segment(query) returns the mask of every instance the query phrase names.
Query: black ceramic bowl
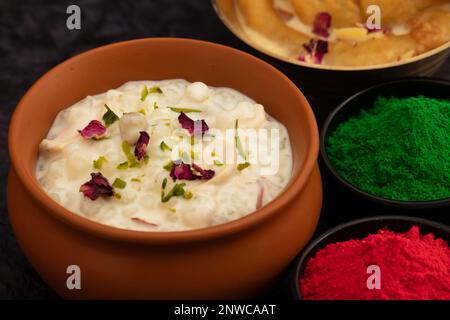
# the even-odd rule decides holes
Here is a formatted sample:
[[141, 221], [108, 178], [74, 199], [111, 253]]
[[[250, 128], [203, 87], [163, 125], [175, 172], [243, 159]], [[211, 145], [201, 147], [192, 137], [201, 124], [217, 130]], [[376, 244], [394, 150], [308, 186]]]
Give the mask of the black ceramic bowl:
[[354, 239], [361, 239], [367, 237], [368, 235], [377, 233], [381, 229], [386, 228], [394, 232], [407, 232], [412, 226], [419, 226], [422, 235], [432, 233], [438, 238], [440, 238], [450, 243], [450, 227], [446, 225], [419, 218], [396, 216], [381, 216], [357, 220], [340, 225], [326, 232], [314, 240], [304, 249], [295, 263], [291, 278], [291, 292], [294, 300], [303, 300], [299, 285], [299, 279], [303, 277], [306, 265], [310, 258], [314, 257], [317, 252], [325, 247], [329, 244]]
[[450, 99], [450, 81], [427, 78], [409, 78], [380, 84], [369, 88], [354, 95], [339, 105], [328, 117], [321, 131], [321, 155], [326, 166], [339, 183], [351, 192], [362, 198], [376, 203], [383, 206], [387, 206], [392, 208], [417, 210], [450, 207], [450, 198], [440, 200], [423, 202], [415, 201], [400, 201], [383, 198], [366, 192], [351, 184], [344, 179], [335, 169], [327, 154], [326, 143], [330, 133], [334, 131], [338, 126], [349, 118], [360, 114], [361, 110], [372, 107], [376, 98], [380, 96], [389, 97], [399, 97], [401, 98], [421, 95], [441, 99]]

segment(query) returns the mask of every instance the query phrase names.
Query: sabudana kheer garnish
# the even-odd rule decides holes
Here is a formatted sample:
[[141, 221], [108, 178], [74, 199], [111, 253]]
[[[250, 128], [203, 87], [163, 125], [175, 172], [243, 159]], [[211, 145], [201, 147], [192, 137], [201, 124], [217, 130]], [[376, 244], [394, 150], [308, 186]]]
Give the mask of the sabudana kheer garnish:
[[[236, 220], [253, 212], [274, 199], [284, 189], [291, 177], [292, 163], [292, 153], [288, 133], [284, 126], [269, 116], [261, 105], [233, 89], [208, 87], [205, 83], [190, 83], [184, 80], [129, 82], [118, 88], [95, 96], [90, 96], [59, 113], [46, 138], [41, 142], [36, 175], [44, 190], [57, 202], [74, 213], [94, 221], [119, 228], [143, 231], [175, 231], [202, 228]], [[259, 158], [261, 145], [266, 145], [269, 151], [264, 162]], [[257, 140], [255, 146], [251, 142], [253, 138], [249, 132], [254, 133]], [[277, 132], [275, 141], [272, 132]]]

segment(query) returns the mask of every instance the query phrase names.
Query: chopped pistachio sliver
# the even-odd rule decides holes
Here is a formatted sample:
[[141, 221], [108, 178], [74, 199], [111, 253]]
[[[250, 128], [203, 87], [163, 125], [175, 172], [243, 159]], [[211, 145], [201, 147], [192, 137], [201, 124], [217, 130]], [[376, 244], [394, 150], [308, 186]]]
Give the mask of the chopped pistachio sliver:
[[155, 86], [151, 88], [148, 91], [149, 94], [155, 93], [159, 94], [163, 94], [163, 92], [161, 88], [157, 86]]
[[141, 179], [137, 178], [132, 178], [131, 181], [134, 182], [141, 182]]
[[238, 152], [242, 158], [246, 160], [247, 158], [246, 154], [243, 148], [242, 143], [238, 134], [239, 119], [238, 121], [238, 118], [235, 123], [235, 145]]
[[111, 125], [118, 120], [119, 120], [119, 118], [105, 103], [105, 107], [107, 110], [107, 112], [103, 115], [102, 119], [105, 124], [107, 127]]
[[159, 107], [156, 101], [155, 101], [153, 105], [154, 110], [158, 109]]
[[145, 109], [142, 108], [138, 110], [138, 112], [144, 115], [146, 115], [146, 113]]
[[162, 189], [165, 189], [167, 185], [168, 179], [166, 178], [165, 177], [162, 183]]
[[124, 189], [126, 187], [127, 183], [123, 180], [119, 178], [116, 178], [112, 185], [114, 187], [120, 189]]
[[160, 145], [160, 149], [165, 152], [168, 151], [172, 151], [172, 147], [171, 149], [170, 146], [168, 146], [163, 140]]
[[212, 151], [211, 154], [212, 157], [215, 157], [216, 156], [216, 152], [214, 151]]
[[249, 162], [245, 162], [245, 163], [238, 164], [237, 169], [240, 171], [242, 171], [246, 169], [250, 166], [250, 163]]
[[165, 195], [164, 196], [164, 191], [163, 189], [161, 201], [164, 203], [169, 202], [173, 196], [174, 197], [184, 196], [185, 192], [184, 186], [185, 188], [186, 184], [184, 183], [180, 183], [182, 184], [175, 184], [175, 186]]
[[127, 162], [126, 160], [125, 162], [119, 164], [116, 168], [119, 170], [125, 170], [129, 168], [128, 160]]
[[193, 195], [194, 194], [190, 191], [185, 191], [184, 195], [183, 196], [184, 198], [188, 200], [192, 199]]
[[133, 152], [132, 149], [131, 145], [126, 141], [123, 141], [122, 144], [122, 148], [123, 152], [127, 158], [128, 159], [129, 167], [133, 168], [134, 167], [138, 167], [139, 165]]
[[221, 167], [219, 166], [224, 166], [224, 165], [221, 161], [217, 160], [214, 160], [214, 165], [218, 166]]
[[116, 199], [120, 200], [122, 197], [122, 195], [121, 194], [116, 192], [114, 195]]
[[145, 101], [145, 100], [149, 93], [147, 86], [144, 86], [141, 92], [141, 101]]
[[198, 109], [184, 108], [172, 107], [170, 107], [168, 108], [174, 112], [181, 113], [200, 113], [204, 111]]
[[147, 155], [145, 155], [143, 159], [144, 160], [144, 164], [148, 164], [150, 159], [151, 158]]
[[103, 156], [100, 156], [98, 159], [93, 161], [93, 167], [96, 169], [101, 170], [103, 165], [104, 164], [108, 162], [107, 158]]
[[167, 163], [163, 168], [164, 170], [165, 168], [165, 170], [170, 172], [172, 170], [173, 166], [173, 162], [171, 161]]

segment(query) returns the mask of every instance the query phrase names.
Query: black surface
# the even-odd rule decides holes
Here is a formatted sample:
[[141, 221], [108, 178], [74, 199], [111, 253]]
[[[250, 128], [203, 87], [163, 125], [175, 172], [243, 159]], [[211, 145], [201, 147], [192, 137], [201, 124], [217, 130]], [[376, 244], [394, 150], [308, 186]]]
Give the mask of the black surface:
[[[119, 1], [97, 0], [71, 1], [28, 0], [0, 0], [0, 104], [2, 108], [0, 115], [0, 180], [0, 299], [37, 299], [56, 298], [55, 294], [45, 285], [26, 260], [16, 242], [8, 220], [6, 209], [6, 178], [9, 165], [7, 150], [7, 128], [12, 111], [22, 95], [43, 73], [60, 62], [83, 51], [109, 43], [137, 38], [169, 36], [196, 38], [224, 44], [256, 54], [254, 50], [244, 44], [230, 33], [216, 16], [208, 0], [139, 0]], [[354, 210], [365, 210], [363, 206], [353, 206], [352, 200], [341, 198], [341, 192], [330, 180], [327, 173], [323, 169], [325, 190], [324, 207], [318, 233], [342, 220], [348, 220], [348, 212]], [[332, 98], [324, 87], [323, 95], [313, 97], [305, 92], [320, 122], [326, 117]], [[70, 31], [66, 27], [66, 7], [71, 4], [78, 4], [82, 9], [82, 29]], [[284, 297], [281, 290], [287, 287], [281, 282], [268, 294], [272, 297]], [[437, 76], [450, 80], [450, 59]]]

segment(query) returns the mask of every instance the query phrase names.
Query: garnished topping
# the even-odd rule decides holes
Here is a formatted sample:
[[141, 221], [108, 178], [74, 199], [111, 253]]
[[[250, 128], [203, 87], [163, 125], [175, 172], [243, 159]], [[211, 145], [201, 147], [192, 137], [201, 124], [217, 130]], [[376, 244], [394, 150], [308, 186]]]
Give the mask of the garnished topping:
[[[185, 191], [184, 187], [187, 185], [185, 183], [177, 184], [166, 194], [165, 193], [165, 189], [164, 191], [166, 184], [165, 186], [163, 182], [163, 189], [161, 195], [161, 202], [166, 203], [168, 202], [174, 197], [184, 196], [186, 191]], [[167, 185], [167, 180], [166, 183]]]
[[140, 136], [136, 144], [134, 152], [135, 157], [139, 160], [143, 159], [146, 156], [147, 152], [147, 147], [149, 143], [150, 137], [148, 133], [144, 131], [140, 131]]
[[213, 178], [215, 174], [215, 170], [206, 170], [195, 164], [190, 165], [186, 164], [181, 161], [172, 162], [172, 166], [171, 170], [170, 175], [173, 181], [182, 180], [186, 180], [190, 181], [197, 180], [209, 180]]
[[93, 161], [93, 167], [98, 170], [101, 170], [103, 165], [104, 164], [108, 162], [107, 158], [103, 156], [100, 156], [98, 159]]
[[188, 200], [192, 199], [193, 195], [194, 194], [190, 191], [185, 191], [184, 195], [182, 196], [187, 200]]
[[173, 167], [173, 163], [171, 160], [170, 162], [166, 164], [163, 168], [167, 171], [171, 172]]
[[190, 118], [183, 112], [182, 111], [178, 118], [179, 124], [180, 122], [181, 127], [189, 131], [190, 135], [192, 136], [196, 134], [200, 134], [201, 132], [202, 136], [210, 129], [204, 120], [199, 120], [195, 121]]
[[122, 197], [123, 196], [119, 193], [117, 191], [114, 195], [117, 200], [120, 200]]
[[141, 113], [142, 115], [146, 115], [146, 113], [145, 109], [142, 108], [138, 110], [138, 113]]
[[131, 181], [134, 182], [141, 182], [141, 179], [137, 178], [132, 178]]
[[106, 128], [100, 121], [96, 120], [92, 120], [83, 130], [78, 130], [78, 131], [84, 139], [101, 139], [105, 137], [107, 129]]
[[130, 145], [127, 141], [123, 141], [122, 144], [122, 149], [124, 153], [128, 160], [127, 163], [129, 168], [130, 167], [135, 167], [139, 165], [134, 154], [133, 155], [132, 149]]
[[173, 112], [180, 113], [199, 113], [203, 112], [203, 111], [199, 109], [183, 108], [173, 107], [169, 107]]
[[163, 92], [160, 87], [158, 87], [156, 86], [149, 89], [148, 88], [147, 86], [144, 86], [141, 92], [141, 101], [145, 101], [148, 95], [153, 93], [162, 94], [163, 94]]
[[119, 178], [116, 178], [112, 185], [114, 187], [120, 189], [124, 189], [126, 187], [127, 183], [123, 180]]
[[158, 109], [159, 107], [156, 101], [155, 101], [153, 105], [154, 110]]
[[325, 38], [329, 37], [330, 34], [328, 30], [331, 26], [332, 17], [329, 13], [325, 12], [321, 12], [316, 15], [315, 20], [313, 26], [313, 33]]
[[155, 93], [159, 94], [163, 94], [163, 92], [161, 88], [157, 86], [155, 86], [151, 88], [148, 91], [149, 94]]
[[328, 51], [328, 41], [321, 40], [315, 39], [311, 39], [309, 43], [307, 43], [303, 44], [303, 46], [306, 51], [306, 53], [301, 54], [299, 58], [300, 61], [305, 62], [310, 62], [318, 64], [321, 64], [324, 56]]
[[173, 163], [170, 175], [173, 180], [173, 181], [182, 180], [197, 180], [197, 178], [193, 173], [190, 165], [184, 163], [180, 161], [179, 163], [173, 162]]
[[116, 168], [119, 170], [125, 170], [129, 168], [128, 160], [127, 162], [126, 160], [125, 162], [119, 164]]
[[242, 171], [246, 169], [250, 166], [250, 163], [249, 162], [245, 162], [245, 163], [238, 164], [237, 169], [240, 171]]
[[220, 161], [218, 160], [214, 160], [214, 165], [219, 166], [220, 167], [225, 165]]
[[85, 197], [87, 197], [93, 201], [97, 199], [101, 196], [105, 196], [109, 197], [114, 195], [113, 188], [105, 177], [100, 173], [91, 173], [91, 180], [80, 186], [79, 192], [82, 192]]
[[145, 224], [153, 227], [157, 227], [159, 225], [154, 223], [153, 223], [141, 218], [137, 217], [134, 217], [130, 219], [133, 221], [139, 223]]
[[160, 145], [160, 149], [165, 152], [168, 151], [172, 151], [172, 147], [171, 149], [163, 140]]
[[106, 126], [107, 127], [111, 125], [115, 122], [119, 120], [119, 118], [105, 103], [105, 109], [106, 107], [107, 111], [103, 116], [102, 119], [104, 123]]
[[203, 180], [209, 180], [213, 178], [215, 174], [215, 171], [213, 170], [207, 170], [203, 169], [194, 163], [193, 162], [192, 167], [195, 171], [201, 175], [200, 179]]
[[[244, 149], [242, 145], [242, 143], [238, 134], [239, 124], [238, 118], [235, 123], [235, 145], [237, 150], [241, 157], [245, 160], [247, 160], [248, 153], [244, 151]], [[244, 170], [250, 166], [250, 163], [246, 161], [245, 163], [238, 164], [237, 169], [240, 171]]]
[[149, 93], [147, 86], [144, 86], [141, 92], [141, 101], [145, 101], [145, 100]]
[[335, 35], [337, 39], [349, 41], [354, 41], [359, 42], [366, 41], [368, 38], [368, 31], [366, 28], [362, 27], [348, 27], [350, 28], [345, 28], [335, 29]]

